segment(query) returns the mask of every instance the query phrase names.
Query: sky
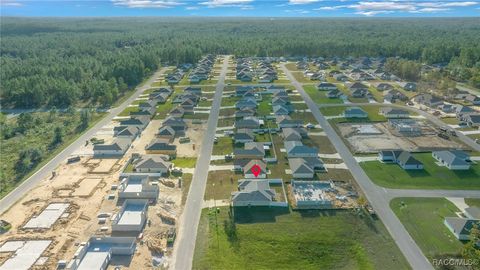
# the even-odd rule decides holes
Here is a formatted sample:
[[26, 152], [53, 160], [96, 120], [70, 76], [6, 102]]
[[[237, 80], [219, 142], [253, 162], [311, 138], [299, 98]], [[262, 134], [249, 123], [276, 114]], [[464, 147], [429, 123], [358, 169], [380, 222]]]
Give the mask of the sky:
[[100, 16], [180, 16], [253, 17], [476, 17], [480, 16], [480, 1], [432, 0], [428, 1], [406, 0], [373, 0], [363, 1], [341, 0], [334, 1], [320, 0], [98, 0], [94, 1], [88, 0], [0, 0], [0, 16], [83, 16], [87, 17]]

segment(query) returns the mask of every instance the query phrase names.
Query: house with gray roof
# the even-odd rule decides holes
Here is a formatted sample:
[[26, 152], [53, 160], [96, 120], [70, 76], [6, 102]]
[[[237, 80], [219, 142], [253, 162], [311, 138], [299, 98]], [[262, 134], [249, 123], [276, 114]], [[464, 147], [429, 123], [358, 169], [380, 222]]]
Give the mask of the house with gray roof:
[[155, 155], [143, 155], [138, 158], [133, 160], [132, 162], [134, 171], [140, 173], [158, 173], [163, 175], [168, 173], [170, 169], [172, 164], [163, 159], [161, 156]]
[[261, 124], [261, 121], [256, 117], [245, 117], [242, 119], [236, 120], [234, 125], [236, 129], [246, 129], [244, 128], [251, 129], [256, 129], [260, 128]]
[[124, 155], [130, 146], [132, 142], [132, 138], [116, 138], [109, 144], [95, 144], [93, 147], [94, 156], [119, 156]]
[[241, 118], [253, 116], [255, 115], [256, 111], [255, 109], [251, 109], [245, 108], [246, 109], [237, 110], [235, 113], [235, 117], [237, 118]]
[[466, 114], [468, 115], [463, 115], [461, 118], [462, 121], [466, 122], [469, 127], [480, 127], [480, 114]]
[[413, 100], [414, 101], [419, 104], [420, 104], [433, 108], [438, 106], [442, 104], [443, 102], [444, 101], [440, 98], [431, 94], [425, 93], [427, 94], [420, 94], [414, 97]]
[[407, 82], [403, 87], [404, 90], [409, 91], [416, 91], [417, 89], [417, 84], [412, 82]]
[[173, 141], [176, 135], [176, 132], [172, 127], [168, 126], [163, 126], [161, 127], [160, 127], [158, 132], [156, 135], [157, 138], [164, 138], [169, 140], [170, 142]]
[[257, 206], [270, 206], [275, 200], [276, 195], [275, 190], [271, 189], [270, 185], [268, 180], [246, 180], [240, 180], [238, 186], [239, 191], [232, 193], [231, 198], [232, 204], [234, 207]]
[[250, 129], [238, 129], [235, 133], [233, 137], [235, 143], [244, 143], [253, 142], [255, 137], [255, 136], [252, 130]]
[[150, 117], [146, 116], [131, 116], [129, 119], [123, 120], [120, 121], [120, 125], [123, 126], [132, 126], [137, 127], [141, 130], [143, 130], [148, 124], [150, 120]]
[[298, 128], [303, 127], [303, 122], [300, 120], [293, 120], [290, 116], [286, 115], [278, 115], [280, 116], [276, 116], [276, 121], [279, 127], [282, 128]]
[[265, 155], [265, 148], [263, 143], [259, 142], [248, 142], [244, 144], [244, 148], [243, 149], [239, 149], [239, 148], [234, 149], [234, 157], [237, 159], [263, 159]]
[[288, 97], [282, 96], [277, 96], [272, 98], [272, 105], [285, 105], [290, 104], [290, 101]]
[[317, 84], [317, 89], [321, 91], [325, 91], [338, 90], [336, 85], [332, 83], [326, 82], [321, 82], [318, 86]]
[[235, 108], [239, 110], [246, 109], [256, 109], [258, 105], [256, 100], [254, 99], [256, 98], [245, 97], [247, 98], [243, 98], [235, 103]]
[[[242, 171], [244, 175], [244, 177], [249, 179], [254, 178], [266, 178], [267, 176], [267, 167], [266, 163], [262, 160], [258, 159], [253, 159], [249, 161], [243, 166]], [[260, 170], [259, 174], [256, 176], [253, 174], [252, 169], [255, 166], [259, 166]]]
[[395, 163], [397, 164], [405, 170], [420, 170], [424, 168], [423, 164], [415, 158], [413, 156], [410, 152], [405, 151], [401, 150], [383, 150], [379, 152], [379, 160], [386, 163]]
[[387, 118], [408, 118], [409, 116], [409, 112], [405, 110], [396, 108], [388, 107], [382, 107], [381, 109], [380, 107], [379, 113]]
[[326, 97], [329, 98], [337, 98], [341, 96], [342, 94], [342, 92], [337, 89], [333, 89], [335, 90], [331, 90], [326, 93]]
[[471, 206], [464, 209], [465, 216], [470, 219], [473, 219], [480, 220], [480, 208], [475, 206]]
[[465, 241], [469, 240], [471, 231], [474, 225], [479, 226], [480, 226], [480, 220], [476, 219], [470, 219], [455, 217], [446, 217], [444, 221], [444, 223], [447, 227], [455, 236], [458, 240]]
[[156, 138], [151, 141], [145, 148], [146, 153], [151, 154], [162, 154], [171, 156], [175, 156], [176, 154], [176, 145], [172, 144], [170, 144], [170, 140], [169, 139], [161, 138]]
[[343, 115], [345, 118], [368, 118], [368, 113], [363, 110], [362, 108], [358, 107], [347, 107], [344, 112]]
[[433, 151], [432, 153], [432, 157], [436, 159], [439, 163], [448, 168], [451, 170], [469, 170], [470, 168], [470, 163], [465, 160], [465, 155], [467, 155], [465, 152], [461, 151]]
[[312, 157], [317, 157], [318, 155], [318, 150], [317, 148], [309, 147], [305, 145], [303, 145], [303, 143], [299, 141], [285, 141], [284, 144], [287, 153], [287, 157], [289, 158], [293, 158], [297, 157], [301, 158]]
[[276, 115], [289, 115], [291, 113], [292, 109], [290, 106], [286, 105], [273, 105], [273, 113]]
[[114, 137], [123, 138], [129, 138], [132, 140], [134, 140], [140, 133], [141, 132], [137, 127], [133, 126], [119, 126], [114, 128]]
[[308, 178], [310, 179], [314, 177], [316, 171], [320, 171], [325, 169], [323, 161], [317, 157], [307, 157], [305, 158], [289, 158], [288, 160], [291, 171], [294, 178], [301, 178], [303, 179]]
[[304, 135], [305, 137], [306, 135], [306, 133], [303, 129], [303, 133], [301, 129], [297, 128], [283, 128], [282, 131], [282, 133], [284, 141], [301, 141]]

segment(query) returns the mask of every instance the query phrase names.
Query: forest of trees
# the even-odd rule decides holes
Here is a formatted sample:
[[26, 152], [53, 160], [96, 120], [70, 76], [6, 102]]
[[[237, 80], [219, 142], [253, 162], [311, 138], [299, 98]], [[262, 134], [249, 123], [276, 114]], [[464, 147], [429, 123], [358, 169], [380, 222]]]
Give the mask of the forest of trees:
[[[1, 65], [0, 77], [1, 83], [1, 101], [3, 107], [30, 108], [53, 106], [60, 108], [71, 106], [109, 106], [123, 93], [140, 82], [162, 63], [172, 64], [197, 61], [204, 53], [231, 54], [242, 56], [373, 56], [398, 57], [424, 63], [448, 63], [451, 77], [476, 85], [480, 83], [480, 18], [434, 19], [244, 19], [128, 18], [118, 19], [2, 18]], [[410, 77], [412, 72], [404, 70]]]

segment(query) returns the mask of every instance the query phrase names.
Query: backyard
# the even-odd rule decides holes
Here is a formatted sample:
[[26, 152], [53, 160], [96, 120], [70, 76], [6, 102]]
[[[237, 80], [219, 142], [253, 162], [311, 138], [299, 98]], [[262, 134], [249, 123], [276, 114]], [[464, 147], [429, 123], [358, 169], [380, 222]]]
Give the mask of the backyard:
[[193, 269], [284, 269], [288, 265], [303, 269], [409, 269], [408, 265], [381, 222], [373, 220], [366, 216], [360, 217], [356, 214], [346, 211], [322, 211], [292, 212], [284, 208], [261, 208], [235, 209], [235, 222], [229, 217], [229, 207], [221, 207], [216, 215], [208, 209], [203, 210], [198, 231], [195, 253], [193, 264]]

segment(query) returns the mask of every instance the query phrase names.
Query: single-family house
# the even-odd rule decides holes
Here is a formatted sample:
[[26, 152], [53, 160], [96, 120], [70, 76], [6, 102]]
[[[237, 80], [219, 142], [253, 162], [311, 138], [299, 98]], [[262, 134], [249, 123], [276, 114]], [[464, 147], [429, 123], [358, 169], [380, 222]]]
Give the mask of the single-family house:
[[234, 149], [234, 155], [235, 159], [263, 159], [265, 155], [265, 148], [263, 143], [259, 142], [246, 142], [243, 149], [239, 149], [239, 148]]
[[233, 138], [235, 143], [244, 143], [253, 142], [255, 137], [255, 136], [252, 130], [250, 129], [238, 129], [234, 134]]
[[423, 164], [421, 162], [414, 158], [412, 154], [406, 151], [400, 150], [383, 150], [379, 152], [379, 160], [386, 163], [395, 163], [397, 164], [405, 170], [420, 170], [424, 168]]
[[417, 84], [412, 82], [407, 82], [403, 87], [404, 90], [409, 91], [416, 91], [417, 89]]
[[111, 143], [107, 144], [95, 144], [93, 147], [94, 156], [117, 156], [125, 154], [132, 142], [132, 138], [115, 138]]
[[[267, 176], [267, 170], [266, 163], [263, 161], [259, 159], [251, 159], [242, 169], [245, 178], [249, 179], [256, 178], [266, 178]], [[252, 169], [255, 170], [259, 170], [257, 176], [253, 173]], [[256, 167], [256, 169], [253, 169], [253, 167]]]
[[446, 217], [444, 223], [447, 227], [455, 236], [458, 240], [466, 241], [471, 239], [470, 238], [472, 228], [476, 225], [477, 227], [480, 226], [480, 220], [476, 219], [469, 219], [457, 217]]
[[349, 107], [345, 109], [343, 116], [346, 118], [368, 118], [368, 113], [363, 110], [362, 108], [358, 107]]
[[176, 133], [174, 129], [172, 127], [168, 126], [162, 126], [159, 130], [157, 134], [156, 135], [157, 138], [161, 138], [168, 139], [170, 142], [173, 141], [176, 135]]
[[256, 129], [260, 128], [261, 125], [263, 121], [262, 121], [255, 117], [245, 117], [242, 119], [236, 120], [234, 125], [236, 129], [245, 129], [243, 128], [252, 129]]
[[270, 206], [275, 200], [276, 195], [275, 190], [271, 189], [268, 180], [243, 180], [239, 182], [238, 189], [240, 190], [232, 193], [231, 201], [233, 206], [236, 207], [265, 206]]
[[143, 155], [138, 158], [133, 160], [132, 163], [133, 167], [133, 171], [140, 173], [159, 173], [163, 175], [168, 173], [171, 167], [171, 163], [167, 161], [164, 160], [161, 156], [153, 155]]
[[324, 164], [322, 160], [320, 158], [316, 157], [307, 157], [305, 158], [289, 158], [288, 160], [291, 171], [294, 178], [313, 178], [314, 176], [316, 171], [324, 170]]
[[304, 145], [301, 141], [285, 141], [284, 144], [288, 159], [289, 158], [293, 158], [297, 157], [301, 158], [312, 157], [317, 157], [318, 155], [318, 149]]
[[451, 170], [469, 170], [470, 168], [470, 163], [466, 161], [470, 159], [469, 158], [468, 154], [463, 151], [459, 150], [455, 151], [447, 151], [443, 150], [445, 151], [433, 151], [432, 153], [432, 157], [434, 158], [444, 166], [445, 166]]
[[295, 120], [291, 119], [291, 117], [287, 115], [278, 115], [280, 116], [276, 116], [276, 121], [279, 127], [282, 128], [298, 128], [303, 127], [303, 122], [300, 120]]
[[325, 91], [337, 90], [337, 86], [335, 84], [326, 82], [322, 82], [317, 86], [318, 90]]
[[153, 139], [145, 148], [146, 153], [149, 154], [162, 154], [171, 156], [175, 156], [176, 154], [176, 145], [170, 144], [170, 140], [168, 139], [156, 138], [158, 139]]
[[387, 118], [408, 118], [409, 116], [409, 112], [405, 110], [396, 108], [388, 107], [382, 107], [381, 109], [380, 107], [379, 113]]

